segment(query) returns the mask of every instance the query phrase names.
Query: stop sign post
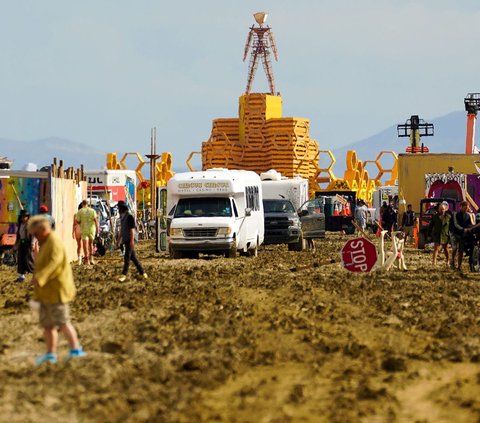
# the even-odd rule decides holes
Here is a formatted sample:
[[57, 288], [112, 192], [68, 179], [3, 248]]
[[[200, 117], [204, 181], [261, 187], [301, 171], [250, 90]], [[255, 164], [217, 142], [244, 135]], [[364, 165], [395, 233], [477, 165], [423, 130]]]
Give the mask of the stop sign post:
[[353, 272], [370, 272], [374, 266], [377, 260], [377, 253], [375, 245], [370, 241], [362, 236], [348, 241], [343, 247], [341, 251], [341, 257], [344, 268]]

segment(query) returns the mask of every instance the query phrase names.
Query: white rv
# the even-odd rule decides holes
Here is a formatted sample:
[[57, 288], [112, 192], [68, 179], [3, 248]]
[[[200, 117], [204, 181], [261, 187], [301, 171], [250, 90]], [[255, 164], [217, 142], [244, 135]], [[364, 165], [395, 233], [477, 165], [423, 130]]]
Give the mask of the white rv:
[[262, 199], [262, 190], [260, 177], [255, 172], [239, 170], [212, 169], [207, 171], [197, 172], [177, 173], [169, 181], [167, 187], [167, 207], [170, 220], [168, 242], [170, 255], [174, 258], [189, 257], [197, 257], [199, 252], [208, 253], [224, 254], [228, 257], [235, 257], [237, 252], [257, 255], [258, 246], [262, 244], [264, 239], [264, 219]]
[[290, 179], [281, 175], [280, 173], [275, 170], [270, 170], [261, 174], [263, 197], [265, 199], [287, 199], [291, 201], [296, 210], [299, 210], [302, 205], [308, 200], [308, 180], [300, 177], [295, 177]]

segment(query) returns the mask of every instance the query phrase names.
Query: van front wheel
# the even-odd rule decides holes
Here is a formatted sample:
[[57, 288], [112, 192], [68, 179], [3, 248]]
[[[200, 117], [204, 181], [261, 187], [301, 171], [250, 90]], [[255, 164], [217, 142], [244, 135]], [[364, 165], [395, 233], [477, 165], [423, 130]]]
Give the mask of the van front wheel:
[[228, 258], [235, 258], [237, 255], [237, 248], [235, 243], [230, 249], [226, 251], [225, 257]]
[[177, 251], [170, 248], [169, 253], [170, 257], [174, 259], [179, 259], [183, 258], [183, 255], [181, 251]]

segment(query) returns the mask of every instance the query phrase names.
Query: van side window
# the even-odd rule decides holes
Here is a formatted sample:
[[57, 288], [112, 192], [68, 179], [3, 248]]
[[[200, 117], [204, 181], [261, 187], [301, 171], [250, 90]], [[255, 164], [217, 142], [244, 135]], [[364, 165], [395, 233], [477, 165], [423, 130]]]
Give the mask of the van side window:
[[235, 200], [232, 199], [233, 209], [235, 218], [236, 217], [240, 216], [238, 214], [236, 203]]
[[252, 211], [256, 211], [260, 210], [259, 191], [259, 190], [258, 186], [247, 186], [245, 189], [246, 203], [246, 207], [251, 209]]

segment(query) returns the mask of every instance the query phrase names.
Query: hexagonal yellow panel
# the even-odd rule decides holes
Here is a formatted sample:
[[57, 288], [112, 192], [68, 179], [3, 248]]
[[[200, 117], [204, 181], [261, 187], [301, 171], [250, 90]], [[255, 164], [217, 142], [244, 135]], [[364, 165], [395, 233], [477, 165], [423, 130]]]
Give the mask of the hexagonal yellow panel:
[[[381, 151], [377, 156], [375, 160], [375, 164], [376, 164], [379, 170], [376, 179], [379, 185], [381, 179], [385, 173], [390, 173], [390, 179], [384, 183], [386, 185], [393, 186], [398, 178], [398, 158], [397, 154], [393, 151]], [[391, 155], [394, 160], [393, 166], [389, 169], [384, 169], [380, 161], [384, 155]]]
[[127, 170], [128, 168], [125, 162], [128, 156], [135, 156], [137, 159], [139, 163], [135, 170], [139, 183], [142, 183], [145, 179], [142, 174], [142, 169], [145, 164], [145, 161], [141, 155], [137, 152], [132, 152], [128, 153], [125, 153], [119, 163], [122, 169]]
[[191, 162], [194, 156], [197, 155], [202, 155], [202, 152], [194, 151], [192, 151], [189, 155], [186, 161], [187, 166], [191, 172], [194, 172], [195, 170], [192, 165]]
[[309, 159], [308, 158], [308, 145], [306, 141], [302, 139], [298, 139], [295, 143], [293, 150], [296, 159], [301, 161]]
[[[333, 172], [333, 167], [336, 162], [336, 160], [333, 154], [330, 150], [318, 150], [318, 160], [315, 160], [315, 165], [316, 165], [318, 169], [317, 180], [318, 182], [318, 179], [322, 173], [327, 173], [330, 182], [337, 180], [337, 179]], [[322, 153], [325, 153], [330, 159], [330, 164], [325, 168], [320, 167], [319, 163], [320, 161], [320, 157]]]

